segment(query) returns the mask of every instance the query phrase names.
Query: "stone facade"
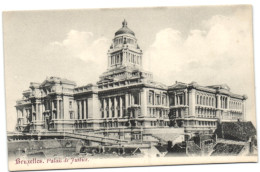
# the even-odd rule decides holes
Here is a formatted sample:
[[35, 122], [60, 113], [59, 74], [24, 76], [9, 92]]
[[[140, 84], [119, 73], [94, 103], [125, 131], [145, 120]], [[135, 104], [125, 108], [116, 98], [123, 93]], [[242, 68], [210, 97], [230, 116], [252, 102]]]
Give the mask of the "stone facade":
[[245, 100], [248, 98], [244, 95], [240, 95], [230, 92], [230, 88], [225, 84], [221, 85], [203, 86], [199, 85], [195, 82], [187, 84], [186, 83], [176, 82], [176, 84], [168, 88], [168, 94], [170, 101], [170, 114], [169, 112], [170, 119], [173, 119], [173, 126], [185, 127], [187, 132], [199, 132], [207, 130], [216, 130], [217, 122], [226, 121], [244, 121], [246, 113], [246, 108]]
[[140, 131], [149, 133], [155, 129], [178, 128], [183, 128], [188, 132], [197, 132], [215, 129], [217, 120], [234, 121], [245, 119], [245, 104], [246, 96], [243, 96], [231, 93], [228, 85], [201, 86], [193, 82], [189, 84], [177, 82], [175, 85], [169, 86], [153, 81], [152, 73], [147, 71], [143, 70], [143, 66], [142, 51], [137, 42], [134, 32], [129, 29], [126, 21], [123, 21], [122, 28], [117, 31], [108, 52], [108, 60], [107, 69], [101, 76], [97, 83], [79, 87], [72, 81], [57, 77], [52, 77], [48, 78], [42, 83], [30, 83], [30, 89], [23, 92], [23, 98], [16, 103], [17, 115], [17, 130], [25, 132], [59, 131], [80, 132], [93, 132], [103, 134], [110, 134], [128, 138], [141, 139]]

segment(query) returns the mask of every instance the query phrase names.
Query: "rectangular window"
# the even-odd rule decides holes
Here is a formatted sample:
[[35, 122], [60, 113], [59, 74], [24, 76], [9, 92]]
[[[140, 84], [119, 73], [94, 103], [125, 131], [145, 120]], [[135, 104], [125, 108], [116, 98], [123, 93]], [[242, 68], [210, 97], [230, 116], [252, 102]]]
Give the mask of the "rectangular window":
[[165, 96], [163, 94], [162, 101], [162, 105], [165, 105]]
[[139, 93], [134, 93], [133, 96], [134, 100], [134, 104], [139, 105]]
[[84, 101], [81, 101], [81, 106], [82, 110], [81, 108], [81, 113], [82, 117], [81, 115], [82, 119], [84, 119], [84, 109], [85, 109], [84, 105]]
[[80, 119], [80, 108], [79, 101], [77, 101], [77, 109], [78, 115], [78, 119]]
[[170, 106], [173, 106], [174, 104], [174, 98], [171, 96], [169, 97], [170, 101]]
[[69, 104], [69, 108], [72, 109], [72, 101], [70, 101]]
[[156, 104], [159, 105], [160, 105], [161, 101], [160, 103], [160, 95], [156, 95]]
[[70, 112], [70, 119], [74, 119], [73, 114], [74, 113]]
[[153, 105], [154, 103], [153, 98], [154, 100], [154, 94], [151, 90], [149, 93], [149, 99], [148, 97], [149, 104]]

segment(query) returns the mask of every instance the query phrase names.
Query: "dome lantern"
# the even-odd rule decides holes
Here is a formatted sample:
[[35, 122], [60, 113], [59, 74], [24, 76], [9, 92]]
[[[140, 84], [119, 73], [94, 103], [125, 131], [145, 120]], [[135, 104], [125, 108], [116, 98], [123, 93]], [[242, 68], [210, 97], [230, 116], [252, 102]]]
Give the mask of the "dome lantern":
[[127, 23], [127, 22], [124, 18], [124, 21], [122, 23], [122, 28], [119, 29], [115, 34], [115, 36], [123, 34], [129, 34], [133, 36], [135, 36], [135, 34], [132, 30], [128, 28]]

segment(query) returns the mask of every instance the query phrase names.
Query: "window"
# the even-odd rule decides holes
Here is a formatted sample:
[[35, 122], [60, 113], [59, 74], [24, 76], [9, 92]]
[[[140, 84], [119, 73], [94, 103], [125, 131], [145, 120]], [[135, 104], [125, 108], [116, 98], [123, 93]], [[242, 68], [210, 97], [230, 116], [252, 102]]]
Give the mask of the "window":
[[72, 109], [72, 101], [69, 101], [69, 108]]
[[108, 104], [109, 106], [109, 101], [110, 100], [106, 99], [106, 106], [107, 104], [106, 109], [107, 119], [109, 116], [109, 111]]
[[180, 95], [179, 98], [179, 103], [180, 105], [184, 104], [183, 101], [184, 103], [183, 99], [183, 95]]
[[115, 117], [115, 113], [114, 109], [115, 111], [114, 106], [115, 108], [114, 103], [114, 98], [111, 98], [111, 102], [112, 106], [111, 104], [112, 108], [111, 106], [112, 110], [112, 117]]
[[162, 105], [166, 105], [167, 104], [166, 101], [166, 96], [165, 93], [162, 97]]
[[149, 104], [153, 105], [153, 92], [151, 90], [149, 93]]
[[170, 101], [170, 106], [173, 106], [174, 104], [174, 98], [171, 96], [169, 97]]
[[85, 111], [84, 113], [85, 108], [84, 105], [84, 101], [82, 99], [81, 104], [81, 116], [82, 114], [81, 119], [84, 119], [84, 115]]
[[73, 112], [70, 112], [70, 119], [74, 119], [73, 114]]
[[117, 58], [116, 63], [119, 63], [119, 55], [117, 55]]
[[134, 102], [132, 102], [136, 105], [139, 105], [139, 93], [133, 93], [133, 96]]
[[156, 104], [159, 105], [160, 105], [160, 95], [156, 95]]

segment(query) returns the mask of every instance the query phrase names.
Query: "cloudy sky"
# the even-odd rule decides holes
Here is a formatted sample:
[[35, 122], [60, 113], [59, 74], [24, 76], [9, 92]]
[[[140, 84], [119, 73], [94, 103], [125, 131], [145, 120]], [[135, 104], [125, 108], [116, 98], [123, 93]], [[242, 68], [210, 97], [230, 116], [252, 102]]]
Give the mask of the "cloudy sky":
[[111, 9], [52, 11], [42, 11], [8, 12], [3, 14], [4, 30], [5, 81], [6, 93], [7, 130], [13, 130], [16, 118], [15, 101], [22, 96], [22, 91], [28, 89], [30, 82], [41, 82], [48, 76], [60, 76], [75, 81], [78, 86], [96, 82], [100, 74], [106, 70], [107, 60], [107, 52], [116, 31], [121, 28], [123, 19], [128, 20], [128, 25], [135, 33], [143, 53], [144, 68], [153, 72], [155, 80], [170, 85], [176, 81], [189, 82], [195, 81], [201, 85], [228, 84], [232, 92], [248, 95], [247, 108], [248, 120], [255, 120], [254, 88], [252, 30], [251, 6], [212, 6], [210, 7], [188, 7], [152, 8]]

